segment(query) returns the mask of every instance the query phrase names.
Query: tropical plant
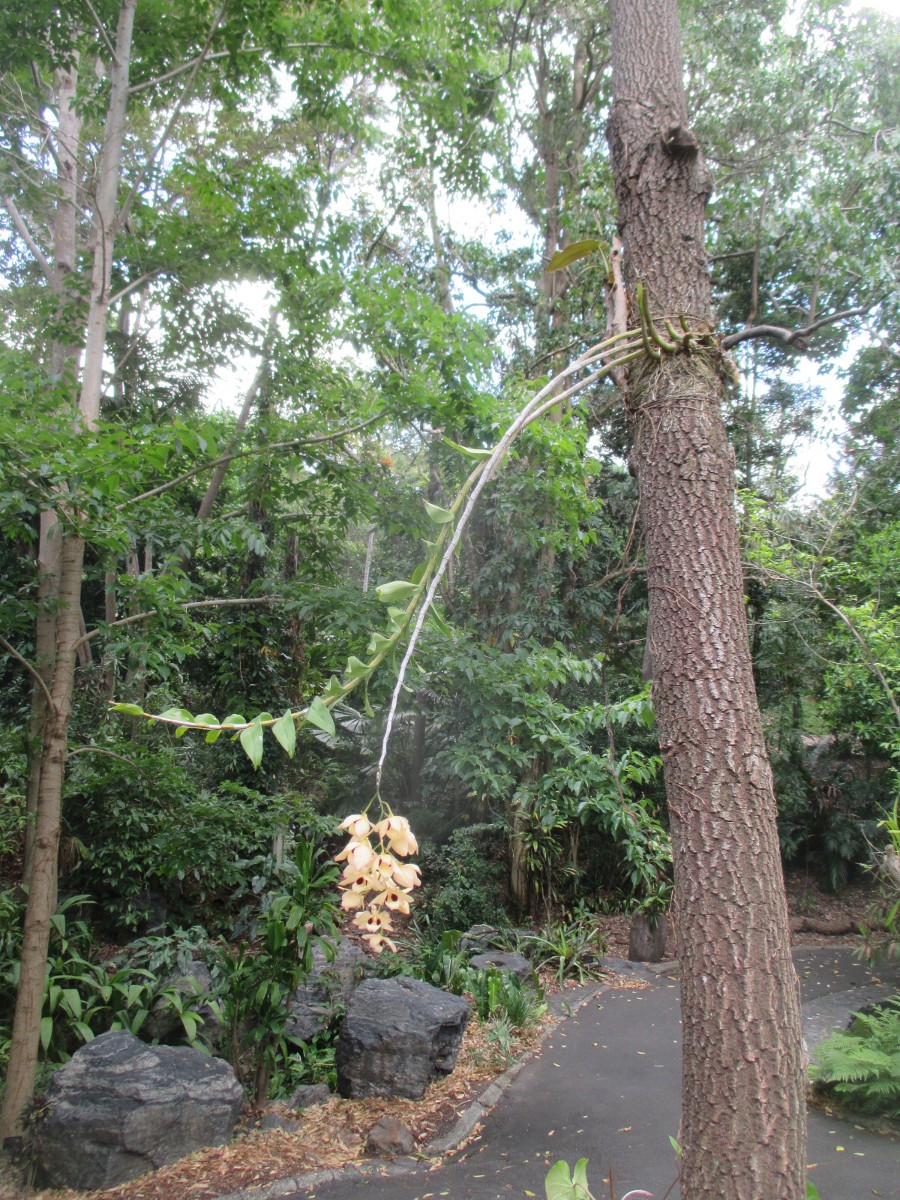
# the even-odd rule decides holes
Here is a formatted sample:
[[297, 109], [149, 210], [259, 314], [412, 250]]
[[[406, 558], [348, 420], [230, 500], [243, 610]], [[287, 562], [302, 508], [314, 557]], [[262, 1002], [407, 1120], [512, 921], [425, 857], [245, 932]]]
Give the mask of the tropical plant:
[[336, 889], [340, 871], [333, 864], [321, 862], [321, 854], [311, 842], [300, 842], [283, 874], [280, 890], [264, 897], [258, 924], [258, 942], [243, 941], [234, 947], [224, 943], [210, 955], [214, 989], [222, 1014], [225, 1041], [224, 1051], [257, 1106], [265, 1102], [273, 1076], [282, 1069], [293, 1050], [303, 1046], [302, 1040], [287, 1032], [290, 997], [313, 967], [313, 948], [318, 945], [329, 961], [333, 958], [338, 935]]
[[538, 932], [522, 935], [521, 942], [523, 949], [531, 955], [537, 968], [550, 967], [560, 987], [568, 980], [573, 979], [580, 983], [590, 978], [598, 978], [603, 974], [599, 959], [606, 951], [606, 942], [603, 933], [590, 918], [586, 920], [555, 923]]
[[815, 1084], [834, 1094], [850, 1108], [894, 1118], [900, 1116], [900, 996], [896, 996], [864, 1012], [854, 1012], [849, 1030], [835, 1033], [817, 1046], [815, 1052], [816, 1062], [809, 1072]]

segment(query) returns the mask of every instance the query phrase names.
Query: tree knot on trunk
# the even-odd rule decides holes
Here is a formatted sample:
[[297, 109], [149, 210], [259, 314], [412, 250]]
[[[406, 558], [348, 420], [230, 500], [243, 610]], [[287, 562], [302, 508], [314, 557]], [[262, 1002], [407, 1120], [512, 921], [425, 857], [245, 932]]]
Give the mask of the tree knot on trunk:
[[674, 158], [691, 159], [696, 158], [700, 151], [699, 142], [691, 130], [679, 123], [671, 126], [666, 132], [663, 138], [663, 146], [666, 152]]

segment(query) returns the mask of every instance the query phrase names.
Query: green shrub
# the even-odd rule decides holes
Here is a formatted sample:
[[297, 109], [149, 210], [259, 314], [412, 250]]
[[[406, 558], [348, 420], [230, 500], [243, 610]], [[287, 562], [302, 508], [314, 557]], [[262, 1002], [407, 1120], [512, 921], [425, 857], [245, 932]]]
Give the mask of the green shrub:
[[538, 933], [524, 935], [522, 939], [522, 948], [531, 955], [537, 967], [549, 966], [553, 971], [561, 987], [567, 979], [575, 979], [581, 984], [588, 978], [598, 978], [603, 972], [597, 960], [607, 949], [605, 937], [589, 918], [588, 920], [555, 923]]
[[417, 914], [427, 919], [437, 938], [445, 930], [466, 930], [474, 925], [484, 923], [496, 924], [506, 919], [507, 890], [506, 829], [500, 824], [481, 824], [457, 829], [440, 850], [427, 846], [420, 859], [424, 881], [423, 893], [416, 901]]
[[811, 1076], [817, 1085], [827, 1087], [851, 1108], [894, 1118], [900, 1117], [900, 996], [896, 996], [870, 1012], [856, 1013], [849, 1031], [835, 1033], [816, 1048], [817, 1065], [812, 1066]]
[[312, 842], [301, 842], [282, 870], [281, 887], [264, 898], [254, 942], [243, 941], [236, 948], [224, 943], [212, 957], [213, 978], [225, 1028], [225, 1054], [257, 1104], [265, 1103], [271, 1082], [284, 1072], [291, 1054], [305, 1048], [302, 1042], [286, 1033], [290, 996], [312, 969], [314, 944], [320, 945], [330, 959], [338, 932], [336, 924], [338, 867], [321, 859], [321, 854]]
[[92, 754], [76, 760], [66, 802], [67, 832], [78, 847], [77, 862], [66, 882], [102, 902], [103, 915], [115, 929], [136, 930], [151, 914], [152, 893], [162, 897], [175, 921], [197, 921], [229, 928], [231, 918], [248, 898], [256, 903], [274, 872], [273, 843], [280, 833], [288, 856], [297, 835], [321, 836], [334, 825], [333, 819], [318, 817], [307, 800], [295, 793], [272, 797], [239, 785], [224, 782], [213, 791], [198, 789], [170, 750], [130, 745], [122, 751], [125, 762]]

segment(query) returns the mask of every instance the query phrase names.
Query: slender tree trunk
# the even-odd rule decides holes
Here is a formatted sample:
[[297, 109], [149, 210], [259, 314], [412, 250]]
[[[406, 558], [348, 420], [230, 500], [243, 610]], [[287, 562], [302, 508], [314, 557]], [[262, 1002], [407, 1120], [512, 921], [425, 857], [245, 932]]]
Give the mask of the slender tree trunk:
[[[76, 299], [71, 285], [78, 252], [78, 152], [82, 123], [76, 104], [78, 66], [77, 59], [69, 68], [57, 72], [54, 81], [55, 104], [58, 122], [55, 149], [57, 199], [53, 225], [53, 262], [48, 272], [48, 282], [56, 300], [56, 319], [61, 324], [65, 323], [67, 307], [74, 307]], [[41, 513], [38, 545], [35, 644], [35, 666], [48, 687], [52, 678], [56, 641], [56, 612], [59, 578], [59, 564], [62, 536], [55, 512], [49, 510]], [[40, 784], [43, 738], [47, 717], [44, 690], [36, 686], [32, 690], [28, 740], [29, 769], [26, 791], [26, 816], [23, 883], [30, 887]], [[77, 347], [58, 337], [49, 348], [48, 363], [51, 377], [61, 379], [77, 370]], [[72, 342], [77, 342], [77, 333], [73, 332]]]
[[[55, 648], [50, 689], [53, 703], [48, 705], [36, 798], [35, 831], [30, 863], [30, 886], [23, 931], [23, 949], [6, 1084], [0, 1116], [0, 1143], [20, 1133], [23, 1111], [34, 1090], [51, 916], [55, 910], [62, 795], [68, 732], [74, 692], [74, 677], [81, 622], [81, 591], [84, 545], [82, 537], [68, 531], [60, 537]], [[90, 293], [85, 329], [79, 408], [85, 424], [91, 428], [99, 418], [113, 251], [119, 220], [116, 206], [128, 97], [128, 81], [136, 0], [120, 0], [115, 54], [109, 64], [110, 92], [93, 207], [94, 238]], [[71, 81], [71, 95], [74, 100], [75, 80]]]
[[51, 687], [52, 707], [48, 706], [41, 764], [41, 783], [32, 856], [32, 871], [23, 931], [19, 981], [0, 1125], [0, 1138], [5, 1141], [20, 1132], [22, 1113], [33, 1093], [37, 1062], [51, 919], [56, 909], [58, 852], [61, 820], [61, 801], [76, 659], [75, 649], [80, 629], [80, 596], [84, 543], [80, 538], [68, 537], [63, 540], [59, 576], [59, 599], [57, 615], [57, 650]]
[[[799, 1200], [805, 1193], [805, 1115], [798, 984], [792, 964], [771, 778], [751, 670], [734, 500], [734, 468], [721, 413], [723, 384], [714, 352], [643, 359], [631, 369], [626, 390], [646, 547], [655, 701], [671, 818], [682, 966], [683, 1067], [682, 1200]], [[711, 317], [702, 221], [711, 181], [688, 123], [683, 91], [676, 0], [611, 0], [614, 102], [608, 129], [632, 310], [637, 282], [647, 289], [654, 318], [685, 316], [692, 328], [707, 326]]]

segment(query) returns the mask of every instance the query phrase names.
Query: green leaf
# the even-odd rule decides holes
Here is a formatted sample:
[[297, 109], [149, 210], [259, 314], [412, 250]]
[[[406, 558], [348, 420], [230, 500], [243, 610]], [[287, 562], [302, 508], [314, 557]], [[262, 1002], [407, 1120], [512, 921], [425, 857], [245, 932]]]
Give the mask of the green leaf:
[[425, 499], [424, 503], [428, 517], [434, 524], [439, 526], [447, 524], [454, 520], [454, 515], [452, 511], [430, 503]]
[[598, 239], [589, 238], [571, 244], [567, 247], [553, 255], [547, 267], [548, 273], [561, 270], [575, 262], [592, 254], [601, 248], [602, 243]]
[[239, 739], [242, 746], [254, 767], [258, 768], [262, 759], [263, 751], [263, 727], [258, 723], [253, 723], [241, 731]]
[[578, 1200], [570, 1175], [567, 1163], [563, 1161], [559, 1161], [550, 1169], [545, 1178], [545, 1189], [547, 1200]]
[[376, 587], [376, 595], [380, 602], [387, 605], [401, 602], [407, 600], [415, 594], [418, 589], [416, 584], [408, 581], [393, 581]]
[[242, 725], [246, 724], [246, 720], [244, 716], [240, 714], [232, 714], [223, 719], [224, 720], [220, 723], [227, 726], [236, 725]]
[[191, 713], [184, 709], [178, 708], [169, 708], [159, 715], [160, 719], [164, 719], [185, 721], [189, 722], [193, 720]]
[[321, 697], [317, 696], [311, 702], [306, 711], [306, 720], [330, 735], [334, 735], [336, 731], [334, 722], [331, 713]]
[[367, 649], [367, 654], [378, 654], [390, 648], [393, 643], [393, 639], [373, 631], [368, 644]]
[[272, 732], [289, 757], [293, 758], [296, 745], [296, 727], [291, 711], [287, 710], [280, 719], [272, 725]]
[[588, 1193], [587, 1175], [586, 1171], [588, 1158], [581, 1158], [575, 1165], [572, 1175], [572, 1180], [576, 1189], [583, 1188], [585, 1193]]
[[205, 742], [209, 744], [214, 744], [220, 737], [223, 731], [220, 728], [215, 730], [211, 730], [205, 737]]
[[46, 1052], [52, 1038], [53, 1028], [54, 1022], [51, 1016], [46, 1016], [41, 1018], [40, 1027], [40, 1039], [42, 1048]]
[[447, 438], [443, 438], [444, 442], [452, 448], [470, 458], [479, 460], [489, 458], [494, 452], [494, 448], [483, 449], [485, 448], [466, 447], [456, 443]]
[[122, 713], [127, 715], [144, 716], [144, 711], [140, 705], [128, 703], [116, 703], [111, 706], [111, 711]]
[[433, 605], [429, 610], [428, 617], [442, 634], [450, 638], [453, 631], [447, 622]]
[[322, 694], [325, 700], [332, 699], [337, 699], [343, 696], [344, 692], [344, 687], [336, 676], [332, 675], [327, 686]]
[[806, 1188], [806, 1196], [807, 1200], [820, 1200], [820, 1195], [818, 1189], [811, 1181], [807, 1181]]
[[211, 725], [219, 725], [218, 717], [210, 713], [203, 713], [196, 716], [194, 719], [194, 724]]
[[369, 664], [362, 662], [357, 656], [349, 656], [344, 674], [345, 682], [354, 682], [362, 678], [369, 673], [370, 668]]

